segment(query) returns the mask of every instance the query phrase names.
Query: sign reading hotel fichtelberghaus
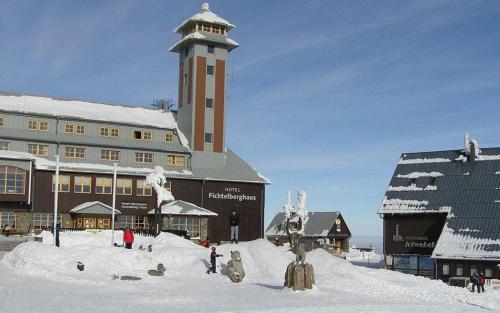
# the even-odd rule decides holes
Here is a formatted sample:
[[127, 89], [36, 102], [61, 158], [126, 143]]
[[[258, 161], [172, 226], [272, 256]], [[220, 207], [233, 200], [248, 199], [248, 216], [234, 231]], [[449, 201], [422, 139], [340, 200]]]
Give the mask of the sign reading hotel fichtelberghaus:
[[209, 192], [208, 195], [208, 199], [229, 200], [241, 202], [246, 201], [256, 201], [258, 197], [254, 194], [248, 194], [241, 191], [240, 188], [236, 187], [225, 187], [223, 191], [219, 192]]

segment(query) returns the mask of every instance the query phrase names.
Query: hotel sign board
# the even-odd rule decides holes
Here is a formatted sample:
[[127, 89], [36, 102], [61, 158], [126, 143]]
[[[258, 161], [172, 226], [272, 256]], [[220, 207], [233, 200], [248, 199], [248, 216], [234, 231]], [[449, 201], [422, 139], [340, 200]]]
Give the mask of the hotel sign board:
[[423, 215], [397, 215], [384, 217], [384, 254], [410, 254], [431, 255], [435, 247], [441, 233], [445, 220], [445, 216], [429, 214]]
[[234, 187], [226, 186], [217, 191], [213, 191], [208, 192], [208, 199], [216, 199], [224, 201], [233, 201], [242, 202], [257, 201], [257, 195], [254, 193], [242, 190], [242, 187]]
[[148, 208], [148, 207], [147, 203], [143, 202], [121, 202], [121, 208], [124, 209], [128, 209], [143, 210], [147, 210]]

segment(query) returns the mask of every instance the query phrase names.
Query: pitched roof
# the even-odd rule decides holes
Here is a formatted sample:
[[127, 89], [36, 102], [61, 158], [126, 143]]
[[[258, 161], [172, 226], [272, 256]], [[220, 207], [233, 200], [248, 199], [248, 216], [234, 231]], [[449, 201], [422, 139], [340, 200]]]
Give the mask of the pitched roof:
[[182, 29], [188, 24], [192, 22], [196, 22], [197, 21], [210, 23], [220, 25], [225, 27], [229, 29], [236, 27], [235, 26], [211, 11], [210, 11], [208, 3], [204, 3], [201, 8], [200, 12], [194, 15], [187, 19], [172, 31], [176, 33], [182, 32]]
[[[94, 201], [92, 202], [86, 202], [79, 205], [70, 210], [70, 213], [83, 214], [112, 214], [113, 210], [111, 206], [105, 204], [99, 201]], [[121, 214], [120, 210], [115, 209], [115, 214]]]
[[434, 250], [433, 257], [440, 258], [474, 258], [478, 259], [500, 258], [500, 148], [482, 148], [479, 156], [471, 162], [470, 157], [465, 154], [465, 150], [457, 150], [411, 153], [403, 154], [397, 166], [378, 212], [380, 214], [421, 214], [441, 212], [448, 215], [445, 226]]
[[[309, 218], [304, 230], [303, 237], [326, 237], [329, 233], [340, 213], [338, 212], [309, 212], [308, 216]], [[285, 213], [278, 213], [273, 219], [270, 224], [267, 228], [265, 232], [265, 236], [287, 236], [286, 231], [283, 225], [286, 220]]]
[[[171, 202], [170, 202], [161, 206], [161, 214], [187, 215], [202, 216], [217, 216], [218, 214], [209, 210], [188, 202], [180, 200], [176, 200]], [[155, 210], [154, 209], [150, 211], [149, 210], [148, 214], [154, 214]]]
[[0, 110], [2, 111], [46, 115], [56, 117], [63, 117], [87, 120], [119, 123], [166, 129], [176, 129], [183, 145], [188, 147], [188, 142], [185, 136], [178, 128], [175, 117], [172, 112], [147, 108], [126, 106], [85, 101], [43, 96], [38, 96], [7, 92], [0, 91]]

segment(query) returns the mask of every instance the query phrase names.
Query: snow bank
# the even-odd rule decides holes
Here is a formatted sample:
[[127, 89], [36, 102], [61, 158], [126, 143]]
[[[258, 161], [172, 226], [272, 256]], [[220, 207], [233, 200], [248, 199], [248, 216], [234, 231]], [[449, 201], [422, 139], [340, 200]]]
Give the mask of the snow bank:
[[403, 178], [416, 179], [422, 177], [437, 177], [444, 176], [442, 173], [433, 171], [434, 172], [414, 172], [407, 174], [403, 175], [399, 174], [396, 176], [399, 178]]

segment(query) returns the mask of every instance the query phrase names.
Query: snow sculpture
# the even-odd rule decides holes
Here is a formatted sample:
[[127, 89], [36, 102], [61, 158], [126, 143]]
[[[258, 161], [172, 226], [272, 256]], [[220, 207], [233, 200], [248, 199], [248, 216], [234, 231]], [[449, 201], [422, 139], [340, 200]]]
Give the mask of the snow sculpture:
[[175, 200], [171, 192], [167, 190], [164, 186], [167, 182], [166, 178], [163, 173], [164, 173], [164, 169], [160, 166], [155, 166], [155, 172], [148, 174], [143, 185], [152, 186], [155, 191], [157, 195], [157, 207], [160, 207], [161, 203], [166, 202], [170, 202]]
[[308, 220], [308, 211], [306, 205], [306, 192], [302, 191], [299, 191], [297, 197], [296, 211], [294, 212], [291, 203], [291, 195], [288, 191], [288, 201], [283, 207], [286, 219], [286, 229], [290, 246], [290, 250], [296, 255], [296, 259], [288, 265], [285, 275], [285, 286], [294, 290], [299, 290], [312, 289], [313, 284], [315, 283], [314, 270], [312, 265], [305, 262], [306, 258], [305, 245], [299, 242], [300, 237], [303, 233]]
[[231, 259], [227, 264], [228, 275], [230, 279], [233, 283], [238, 283], [242, 282], [242, 281], [245, 276], [245, 271], [244, 271], [241, 259], [240, 252], [238, 251], [231, 251]]

